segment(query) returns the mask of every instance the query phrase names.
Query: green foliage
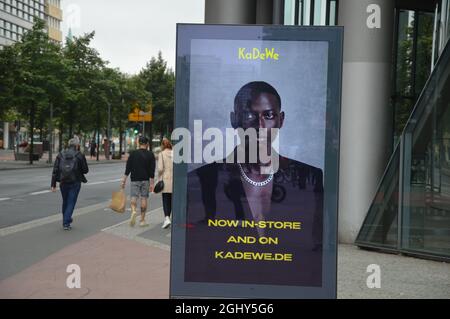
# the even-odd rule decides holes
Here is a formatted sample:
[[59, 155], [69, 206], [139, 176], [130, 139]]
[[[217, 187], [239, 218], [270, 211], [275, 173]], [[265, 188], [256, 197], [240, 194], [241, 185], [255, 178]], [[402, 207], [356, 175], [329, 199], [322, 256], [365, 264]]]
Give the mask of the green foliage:
[[18, 65], [17, 56], [18, 58], [17, 49], [15, 46], [8, 46], [1, 50], [0, 51], [0, 120], [3, 121], [9, 118], [7, 115], [14, 109], [13, 93], [14, 87], [14, 78], [18, 68]]
[[0, 50], [0, 121], [28, 120], [32, 131], [37, 126], [41, 133], [50, 123], [50, 105], [53, 109], [53, 126], [62, 130], [62, 134], [69, 136], [75, 133], [86, 133], [90, 136], [93, 131], [106, 132], [108, 108], [111, 113], [111, 128], [123, 133], [128, 123], [128, 115], [136, 104], [141, 106], [153, 105], [154, 122], [159, 131], [170, 130], [172, 126], [174, 99], [174, 73], [167, 66], [160, 53], [157, 58], [152, 58], [145, 68], [137, 75], [130, 76], [108, 66], [108, 62], [102, 59], [99, 53], [90, 44], [95, 35], [94, 32], [68, 39], [64, 48], [49, 39], [44, 22], [38, 19], [32, 29], [23, 36], [22, 40]]
[[139, 74], [139, 78], [141, 78], [144, 83], [145, 89], [152, 94], [153, 116], [153, 121], [154, 125], [162, 135], [164, 134], [168, 135], [173, 127], [174, 107], [174, 99], [175, 77], [174, 72], [169, 68], [167, 68], [167, 64], [163, 59], [160, 51], [157, 58], [153, 57], [146, 66]]

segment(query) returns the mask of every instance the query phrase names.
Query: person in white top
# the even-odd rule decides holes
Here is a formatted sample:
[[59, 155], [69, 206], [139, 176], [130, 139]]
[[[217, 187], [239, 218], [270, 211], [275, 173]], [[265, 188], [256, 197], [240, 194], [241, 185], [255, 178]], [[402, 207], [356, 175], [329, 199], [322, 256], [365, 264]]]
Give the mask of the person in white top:
[[160, 180], [162, 179], [164, 186], [162, 193], [163, 208], [165, 217], [162, 227], [164, 229], [170, 226], [171, 222], [170, 215], [171, 215], [172, 207], [173, 167], [173, 157], [172, 144], [167, 138], [163, 138], [161, 146], [161, 152], [159, 156], [158, 165], [158, 175]]

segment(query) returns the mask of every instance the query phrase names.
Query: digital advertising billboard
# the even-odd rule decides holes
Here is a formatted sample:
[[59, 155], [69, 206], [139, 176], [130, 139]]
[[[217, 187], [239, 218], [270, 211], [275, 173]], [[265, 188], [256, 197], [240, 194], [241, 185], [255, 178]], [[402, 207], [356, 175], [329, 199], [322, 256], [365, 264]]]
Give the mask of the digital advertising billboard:
[[339, 130], [342, 60], [342, 27], [207, 25], [178, 24], [177, 31], [176, 101], [174, 140], [174, 188], [171, 263], [170, 297], [285, 298], [336, 298], [337, 216], [339, 152]]

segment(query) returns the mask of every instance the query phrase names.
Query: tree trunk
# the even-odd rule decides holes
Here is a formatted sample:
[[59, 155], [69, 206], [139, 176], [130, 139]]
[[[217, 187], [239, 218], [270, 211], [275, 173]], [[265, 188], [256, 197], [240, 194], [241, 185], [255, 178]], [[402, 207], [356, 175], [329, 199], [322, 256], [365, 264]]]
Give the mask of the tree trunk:
[[108, 135], [108, 131], [109, 130], [105, 129], [104, 134], [105, 132], [103, 140], [105, 141], [104, 148], [104, 155], [106, 160], [109, 160], [109, 154], [110, 144]]
[[73, 112], [73, 105], [71, 105], [69, 111], [69, 138], [70, 140], [73, 136], [73, 124], [74, 120], [73, 117], [74, 119]]
[[69, 139], [73, 137], [73, 125], [72, 120], [70, 120], [69, 127]]
[[59, 134], [59, 139], [58, 152], [61, 152], [62, 151], [63, 141], [63, 126], [61, 122], [59, 126], [59, 131], [58, 136]]
[[123, 132], [124, 134], [123, 129], [121, 125], [119, 132], [119, 159], [123, 158], [122, 157], [122, 153], [123, 139]]
[[97, 108], [97, 145], [96, 160], [99, 161], [100, 145], [100, 115], [98, 107]]
[[39, 123], [40, 141], [41, 143], [43, 140], [43, 119], [44, 118], [40, 117]]
[[30, 140], [29, 159], [30, 165], [34, 164], [33, 163], [34, 144], [34, 136], [33, 136], [35, 116], [35, 104], [33, 100], [31, 107], [30, 114], [30, 134], [31, 138]]

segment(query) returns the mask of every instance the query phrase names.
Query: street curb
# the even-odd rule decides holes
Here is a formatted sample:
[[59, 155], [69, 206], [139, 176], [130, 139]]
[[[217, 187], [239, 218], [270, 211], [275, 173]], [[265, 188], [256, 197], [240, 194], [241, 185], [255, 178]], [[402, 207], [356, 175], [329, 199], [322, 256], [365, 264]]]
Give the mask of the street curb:
[[[52, 168], [53, 166], [53, 164], [47, 164], [36, 166], [31, 166], [28, 164], [25, 165], [27, 166], [19, 167], [1, 167], [1, 162], [0, 164], [0, 171], [18, 170], [27, 169], [31, 169], [48, 168]], [[112, 161], [104, 162], [88, 162], [88, 166], [94, 165], [109, 164], [117, 164], [121, 163], [125, 164], [127, 162], [125, 161], [120, 161], [110, 160]]]

